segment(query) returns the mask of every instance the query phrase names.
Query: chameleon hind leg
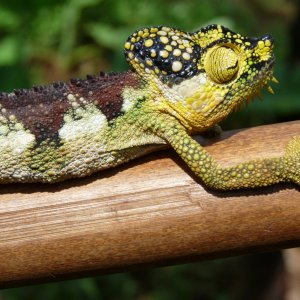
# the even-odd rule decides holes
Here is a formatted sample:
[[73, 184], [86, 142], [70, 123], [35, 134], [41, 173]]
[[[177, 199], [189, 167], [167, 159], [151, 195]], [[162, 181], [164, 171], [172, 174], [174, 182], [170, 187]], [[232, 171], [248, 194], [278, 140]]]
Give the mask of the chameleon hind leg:
[[248, 161], [231, 167], [223, 167], [217, 164], [215, 160], [194, 140], [189, 136], [180, 123], [163, 130], [164, 137], [187, 164], [192, 171], [198, 176], [208, 188], [219, 190], [229, 190], [245, 188], [251, 188], [267, 186], [281, 182], [294, 182], [300, 184], [300, 138], [296, 138], [289, 143], [285, 155], [281, 157], [268, 158], [259, 160]]

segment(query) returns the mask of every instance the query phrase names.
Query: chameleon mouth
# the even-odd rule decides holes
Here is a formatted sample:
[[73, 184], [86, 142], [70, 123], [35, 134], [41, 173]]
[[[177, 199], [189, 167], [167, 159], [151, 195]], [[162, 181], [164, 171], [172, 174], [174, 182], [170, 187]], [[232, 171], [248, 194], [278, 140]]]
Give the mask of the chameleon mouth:
[[249, 86], [253, 86], [253, 92], [248, 95], [249, 96], [243, 99], [243, 100], [239, 102], [235, 108], [235, 110], [240, 110], [245, 102], [246, 106], [247, 107], [248, 107], [250, 102], [254, 102], [257, 97], [260, 101], [264, 101], [261, 92], [265, 87], [269, 93], [274, 94], [275, 94], [274, 91], [271, 86], [270, 83], [271, 82], [278, 84], [280, 82], [274, 77], [273, 73], [273, 69], [275, 64], [275, 56], [272, 54], [268, 61], [265, 62], [263, 67], [261, 68], [259, 72], [252, 80], [248, 82]]

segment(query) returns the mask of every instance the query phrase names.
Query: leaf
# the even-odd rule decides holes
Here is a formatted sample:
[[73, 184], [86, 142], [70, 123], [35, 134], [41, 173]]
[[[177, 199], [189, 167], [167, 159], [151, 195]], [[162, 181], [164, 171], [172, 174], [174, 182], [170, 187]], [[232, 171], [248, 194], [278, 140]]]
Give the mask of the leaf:
[[97, 43], [108, 48], [115, 50], [122, 49], [123, 45], [123, 44], [128, 36], [131, 32], [128, 28], [127, 26], [124, 30], [124, 28], [115, 28], [107, 24], [91, 23], [86, 25], [86, 27], [88, 34], [92, 36]]
[[99, 4], [99, 3], [103, 1], [101, 0], [71, 0], [69, 5], [73, 6], [77, 6], [83, 8], [83, 7], [87, 7]]
[[0, 5], [0, 28], [5, 29], [14, 29], [18, 26], [19, 22], [17, 14], [5, 8]]
[[17, 38], [13, 37], [14, 36], [10, 36], [0, 41], [0, 66], [6, 66], [11, 65], [17, 62], [18, 60], [18, 42]]

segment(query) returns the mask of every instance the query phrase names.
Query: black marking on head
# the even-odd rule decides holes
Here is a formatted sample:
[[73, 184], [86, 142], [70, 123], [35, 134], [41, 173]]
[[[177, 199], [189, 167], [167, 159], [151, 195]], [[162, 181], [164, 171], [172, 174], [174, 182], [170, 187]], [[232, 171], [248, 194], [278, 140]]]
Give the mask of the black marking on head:
[[192, 77], [198, 73], [197, 64], [200, 58], [201, 50], [199, 46], [190, 38], [189, 34], [170, 27], [158, 26], [160, 27], [146, 28], [142, 29], [134, 33], [130, 36], [125, 44], [125, 57], [134, 68], [143, 72], [156, 74], [163, 82], [171, 84], [176, 84], [185, 79]]

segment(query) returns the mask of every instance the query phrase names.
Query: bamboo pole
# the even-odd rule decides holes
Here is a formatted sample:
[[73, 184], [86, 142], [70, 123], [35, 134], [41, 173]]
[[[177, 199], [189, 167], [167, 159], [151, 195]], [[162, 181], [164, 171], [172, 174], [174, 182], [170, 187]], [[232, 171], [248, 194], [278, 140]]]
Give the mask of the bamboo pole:
[[[172, 150], [166, 150], [137, 160], [117, 168], [105, 171], [87, 178], [72, 180], [53, 185], [33, 184], [18, 184], [1, 186], [0, 205], [0, 286], [5, 287], [123, 271], [138, 267], [165, 265], [218, 257], [223, 257], [252, 252], [271, 250], [300, 245], [300, 190], [291, 184], [284, 184], [262, 189], [227, 192], [213, 192], [205, 189]], [[224, 166], [250, 159], [281, 155], [289, 139], [300, 133], [300, 121], [222, 133], [220, 138], [212, 140], [201, 139], [207, 150]]]

